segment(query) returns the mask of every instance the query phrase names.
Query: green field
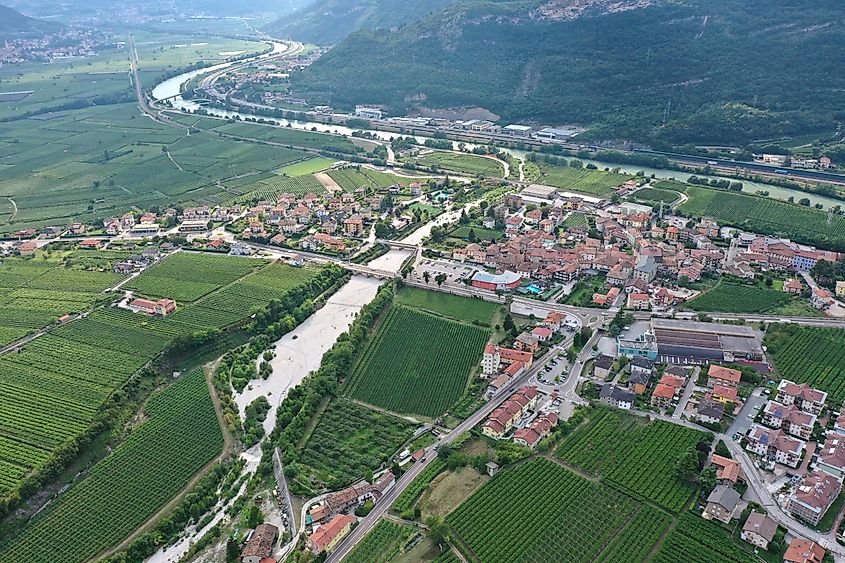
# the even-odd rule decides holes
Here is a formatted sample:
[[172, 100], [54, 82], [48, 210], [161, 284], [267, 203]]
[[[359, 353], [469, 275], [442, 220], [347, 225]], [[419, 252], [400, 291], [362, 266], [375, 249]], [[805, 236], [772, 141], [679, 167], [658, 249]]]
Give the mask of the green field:
[[730, 563], [752, 563], [759, 560], [751, 551], [751, 546], [734, 537], [724, 528], [716, 523], [708, 521], [690, 513], [685, 513], [680, 517], [676, 526], [670, 531], [653, 560], [657, 563], [676, 563], [680, 561], [687, 563], [711, 563], [715, 561]]
[[562, 225], [564, 229], [568, 229], [574, 227], [589, 228], [589, 222], [587, 218], [586, 214], [579, 212], [572, 212], [567, 216]]
[[721, 223], [762, 234], [786, 237], [800, 243], [817, 245], [822, 248], [845, 251], [845, 217], [770, 198], [689, 185], [682, 189], [690, 199], [678, 209], [686, 215], [697, 217], [712, 217]]
[[657, 188], [644, 188], [637, 191], [629, 197], [639, 202], [649, 205], [658, 205], [662, 202], [665, 206], [676, 201], [681, 197], [680, 193], [672, 190]]
[[[0, 346], [10, 343], [54, 322], [61, 316], [85, 311], [106, 297], [102, 292], [121, 281], [125, 276], [107, 271], [81, 269], [87, 264], [77, 262], [90, 259], [82, 254], [58, 255], [52, 258], [40, 253], [35, 259], [8, 259], [0, 263]], [[91, 260], [100, 254], [92, 253]]]
[[477, 240], [483, 240], [492, 241], [500, 239], [504, 236], [504, 232], [497, 230], [474, 226], [459, 226], [459, 227], [450, 232], [448, 236], [463, 240], [470, 240], [470, 232], [474, 233]]
[[[86, 317], [55, 329], [23, 346], [20, 352], [0, 357], [0, 498], [15, 490], [25, 474], [42, 468], [57, 452], [71, 444], [87, 429], [108, 397], [142, 366], [168, 348], [175, 341], [202, 331], [225, 328], [266, 307], [271, 300], [283, 298], [288, 291], [296, 287], [308, 287], [322, 278], [321, 284], [328, 283], [321, 270], [295, 268], [278, 263], [268, 264], [256, 260], [249, 263], [263, 268], [214, 291], [192, 304], [179, 306], [176, 312], [164, 318], [154, 318], [113, 307], [96, 310]], [[180, 253], [159, 263], [166, 271], [168, 262], [175, 259], [186, 274], [213, 263], [219, 266], [214, 272], [208, 271], [208, 279], [222, 285], [229, 282], [232, 270], [222, 262], [233, 259], [227, 256]], [[233, 262], [241, 272], [252, 272], [251, 267], [245, 269], [240, 259]]]
[[813, 316], [817, 314], [806, 302], [785, 292], [757, 285], [744, 284], [725, 281], [720, 281], [717, 285], [694, 299], [685, 303], [683, 307], [696, 311], [734, 313], [754, 313], [793, 314], [799, 316]]
[[470, 322], [477, 322], [489, 325], [493, 317], [500, 306], [483, 300], [460, 297], [440, 292], [405, 286], [397, 294], [395, 301], [399, 304], [420, 309], [428, 312], [458, 320]]
[[679, 457], [695, 451], [696, 444], [706, 439], [705, 433], [662, 421], [647, 422], [644, 418], [604, 408], [597, 408], [590, 416], [589, 421], [567, 437], [555, 453], [563, 460], [638, 498], [647, 499], [676, 512], [682, 510], [696, 489], [694, 484], [682, 479], [678, 474], [676, 464]]
[[764, 341], [768, 352], [780, 377], [799, 383], [806, 383], [829, 393], [829, 401], [838, 404], [845, 399], [845, 329], [804, 327], [791, 325], [770, 325]]
[[[406, 186], [414, 181], [413, 179], [397, 176], [393, 174], [382, 172], [359, 166], [355, 167], [346, 167], [339, 169], [331, 170], [328, 174], [333, 179], [347, 192], [352, 192], [360, 188], [365, 188], [376, 190], [394, 185]], [[428, 179], [421, 177], [418, 181], [423, 182]]]
[[352, 398], [399, 413], [415, 414], [434, 418], [442, 414], [456, 403], [466, 390], [471, 370], [478, 362], [490, 334], [489, 330], [448, 320], [399, 305], [391, 308], [361, 357], [344, 388], [344, 393]]
[[492, 159], [479, 156], [444, 152], [434, 152], [418, 158], [412, 161], [420, 165], [434, 167], [441, 170], [467, 174], [472, 175], [479, 175], [487, 177], [500, 178], [504, 177], [504, 166], [499, 162]]
[[132, 431], [129, 437], [91, 471], [90, 475], [72, 488], [30, 524], [20, 536], [12, 539], [0, 552], [0, 560], [22, 563], [38, 563], [46, 561], [82, 562], [113, 546], [146, 521], [187, 484], [190, 478], [222, 451], [222, 435], [203, 373], [198, 371], [183, 377], [168, 388], [150, 398], [145, 407], [147, 419]]
[[321, 157], [308, 158], [309, 159], [282, 167], [276, 170], [276, 173], [284, 176], [293, 177], [306, 176], [326, 169], [334, 165], [336, 161], [332, 159]]
[[344, 560], [353, 563], [387, 563], [395, 558], [406, 543], [418, 533], [417, 529], [412, 526], [399, 524], [388, 520], [381, 520], [349, 554]]
[[299, 462], [310, 470], [306, 472], [310, 481], [309, 486], [320, 489], [337, 490], [365, 477], [366, 472], [375, 470], [392, 455], [413, 435], [416, 425], [402, 419], [375, 411], [344, 399], [335, 399], [322, 415], [299, 457]]
[[[544, 458], [539, 458], [514, 468], [503, 471], [474, 493], [445, 519], [448, 524], [472, 552], [473, 559], [499, 562], [542, 561], [590, 562], [595, 561], [643, 561], [671, 523], [669, 515], [625, 495], [606, 485], [591, 482]], [[531, 523], [521, 527], [514, 522]]]
[[567, 191], [586, 194], [598, 197], [607, 197], [613, 193], [613, 188], [621, 185], [626, 181], [634, 177], [633, 175], [618, 174], [604, 171], [553, 165], [540, 162], [531, 163], [536, 169], [536, 173], [531, 175], [531, 182], [557, 187]]
[[223, 286], [227, 285], [268, 264], [264, 261], [249, 258], [233, 257], [216, 254], [205, 254], [185, 252], [178, 252], [147, 269], [139, 276], [125, 285], [124, 287], [144, 296], [160, 298], [170, 298], [180, 302], [192, 302]]
[[391, 508], [401, 514], [406, 511], [410, 510], [436, 477], [446, 469], [446, 463], [442, 458], [438, 457], [424, 470], [421, 472], [396, 500]]
[[0, 234], [15, 231], [25, 226], [37, 228], [74, 222], [94, 222], [110, 216], [120, 215], [132, 208], [144, 209], [174, 205], [215, 205], [234, 199], [233, 194], [243, 193], [244, 178], [234, 179], [232, 192], [227, 191], [229, 179], [246, 174], [258, 176], [288, 163], [302, 159], [307, 154], [300, 151], [220, 138], [211, 133], [195, 132], [188, 137], [186, 130], [161, 125], [140, 116], [135, 105], [123, 104], [96, 107], [57, 114], [50, 119], [32, 119], [0, 124], [0, 157], [6, 165], [0, 178], [0, 197], [13, 199], [19, 210], [13, 221], [6, 215], [0, 226]]

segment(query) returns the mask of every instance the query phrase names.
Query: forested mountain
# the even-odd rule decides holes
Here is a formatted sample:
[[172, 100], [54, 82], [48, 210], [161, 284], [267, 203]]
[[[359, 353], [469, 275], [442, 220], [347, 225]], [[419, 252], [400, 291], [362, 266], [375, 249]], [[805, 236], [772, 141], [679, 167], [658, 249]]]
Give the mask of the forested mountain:
[[9, 7], [0, 5], [0, 38], [16, 34], [43, 31], [53, 29], [58, 26], [56, 26], [28, 17]]
[[295, 76], [295, 90], [315, 101], [327, 101], [339, 107], [368, 102], [382, 104], [399, 113], [418, 108], [484, 107], [507, 120], [554, 124], [575, 123], [590, 126], [589, 135], [599, 138], [624, 138], [676, 144], [692, 142], [734, 143], [778, 136], [832, 131], [845, 116], [842, 95], [845, 75], [845, 11], [840, 0], [460, 0], [438, 12], [393, 32], [361, 31], [350, 36], [302, 74]]
[[333, 44], [343, 39], [351, 33], [358, 30], [388, 30], [409, 22], [419, 19], [452, 2], [454, 0], [317, 0], [310, 5], [267, 26], [265, 30], [276, 36], [291, 38], [302, 41], [323, 44]]

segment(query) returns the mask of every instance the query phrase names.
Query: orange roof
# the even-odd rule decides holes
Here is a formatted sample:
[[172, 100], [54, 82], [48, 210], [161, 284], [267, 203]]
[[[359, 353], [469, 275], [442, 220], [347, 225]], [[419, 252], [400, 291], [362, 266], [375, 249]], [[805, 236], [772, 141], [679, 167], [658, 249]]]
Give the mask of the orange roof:
[[662, 383], [658, 383], [655, 388], [652, 395], [654, 397], [662, 398], [666, 399], [670, 399], [674, 398], [675, 394], [675, 388], [671, 386]]
[[736, 402], [737, 398], [737, 391], [735, 388], [731, 388], [716, 384], [713, 390], [713, 395], [727, 399]]
[[735, 383], [739, 383], [741, 379], [741, 371], [716, 365], [711, 365], [708, 372], [708, 376], [729, 381]]
[[822, 547], [814, 542], [801, 538], [793, 539], [784, 555], [784, 561], [792, 563], [817, 563], [822, 561], [826, 552]]
[[311, 544], [317, 547], [318, 551], [323, 551], [342, 531], [346, 526], [356, 522], [356, 518], [349, 515], [338, 515], [326, 524], [321, 527], [309, 537]]
[[736, 482], [739, 476], [740, 470], [739, 463], [734, 460], [715, 454], [712, 456], [712, 463], [717, 466], [716, 478], [722, 480], [729, 480], [732, 482]]

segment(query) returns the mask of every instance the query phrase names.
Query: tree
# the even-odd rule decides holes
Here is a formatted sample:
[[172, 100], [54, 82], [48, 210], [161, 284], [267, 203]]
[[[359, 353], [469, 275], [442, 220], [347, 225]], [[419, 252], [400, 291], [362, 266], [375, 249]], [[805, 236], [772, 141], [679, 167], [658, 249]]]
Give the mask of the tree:
[[429, 537], [433, 543], [439, 546], [448, 541], [448, 534], [449, 530], [441, 518], [435, 517], [430, 517], [426, 523], [429, 528]]
[[430, 279], [430, 275], [428, 271], [423, 272], [423, 276], [425, 283], [429, 283]]
[[695, 451], [688, 451], [677, 458], [676, 465], [676, 470], [678, 475], [682, 478], [689, 481], [694, 481], [697, 479], [699, 472], [699, 465], [698, 456]]
[[515, 324], [512, 317], [510, 313], [508, 313], [505, 318], [503, 324], [503, 326], [504, 330], [509, 331], [513, 329], [515, 325]]
[[440, 273], [435, 278], [436, 284], [440, 287], [445, 282], [447, 278], [446, 274]]
[[715, 467], [707, 467], [702, 470], [698, 477], [698, 481], [703, 490], [703, 495], [708, 495], [715, 488], [717, 484], [716, 471]]
[[240, 549], [236, 540], [230, 537], [227, 541], [226, 546], [226, 559], [227, 563], [232, 563], [238, 560], [240, 556]]

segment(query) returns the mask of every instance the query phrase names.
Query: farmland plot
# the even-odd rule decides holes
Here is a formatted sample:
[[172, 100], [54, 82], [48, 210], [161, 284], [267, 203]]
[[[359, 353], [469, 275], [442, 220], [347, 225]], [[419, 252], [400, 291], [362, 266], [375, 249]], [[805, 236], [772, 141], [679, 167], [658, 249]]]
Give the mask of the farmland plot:
[[95, 466], [90, 475], [73, 488], [0, 551], [0, 560], [33, 563], [52, 560], [70, 563], [85, 561], [115, 544], [144, 522], [175, 494], [186, 485], [189, 479], [222, 450], [222, 435], [203, 374], [197, 371], [183, 377], [161, 393], [150, 398], [145, 408], [149, 419], [136, 428], [114, 452]]
[[345, 393], [351, 397], [395, 412], [437, 417], [454, 405], [465, 391], [471, 369], [480, 359], [491, 331], [426, 314], [403, 306], [393, 306], [361, 357], [345, 387]]
[[[606, 561], [635, 561], [643, 553], [649, 553], [653, 544], [668, 526], [670, 518], [663, 512], [640, 503], [608, 486], [588, 481], [544, 458], [540, 458], [501, 473], [487, 483], [447, 516], [446, 521], [480, 561], [516, 562], [521, 561], [556, 561], [579, 562]], [[643, 541], [622, 545], [617, 540], [620, 533], [624, 536], [640, 535]], [[530, 526], [516, 526], [513, 522], [531, 522]]]
[[694, 485], [680, 478], [676, 468], [676, 462], [680, 456], [695, 450], [696, 445], [707, 437], [706, 433], [661, 421], [646, 422], [643, 418], [599, 407], [592, 413], [588, 422], [574, 433], [570, 434], [556, 452], [561, 459], [586, 471], [600, 476], [603, 481], [612, 484], [636, 497], [651, 500], [673, 511], [680, 511], [695, 491]]
[[838, 404], [845, 399], [845, 330], [833, 328], [824, 328], [802, 327], [795, 325], [770, 325], [765, 341], [769, 353], [773, 358], [775, 367], [781, 377], [799, 383], [805, 383], [829, 393], [829, 400]]

